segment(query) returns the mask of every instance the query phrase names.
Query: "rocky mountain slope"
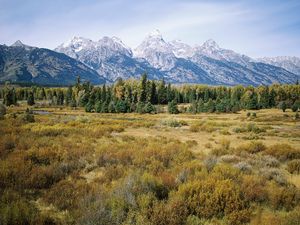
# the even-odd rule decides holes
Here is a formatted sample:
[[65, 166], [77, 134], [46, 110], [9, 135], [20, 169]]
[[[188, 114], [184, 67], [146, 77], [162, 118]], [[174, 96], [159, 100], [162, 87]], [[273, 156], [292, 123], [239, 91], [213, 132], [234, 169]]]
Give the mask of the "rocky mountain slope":
[[277, 57], [273, 57], [269, 58], [267, 57], [258, 59], [258, 61], [276, 66], [281, 67], [291, 72], [300, 76], [300, 58], [296, 57], [286, 56], [279, 56]]
[[215, 41], [209, 40], [200, 46], [190, 46], [178, 40], [169, 42], [165, 41], [160, 32], [156, 30], [148, 35], [138, 47], [133, 50], [127, 46], [119, 39], [115, 37], [111, 38], [105, 37], [97, 41], [76, 37], [69, 41], [57, 47], [54, 51], [64, 53], [80, 61], [89, 66], [111, 82], [115, 81], [119, 77], [126, 79], [131, 77], [136, 78], [140, 77], [141, 73], [146, 72], [150, 79], [164, 79], [169, 82], [178, 83], [200, 83], [216, 85], [235, 85], [239, 84], [246, 85], [254, 85], [278, 83], [293, 83], [299, 78], [300, 74], [295, 74], [295, 70], [291, 71], [287, 67], [253, 59], [245, 55], [240, 54], [230, 50], [221, 48]]
[[47, 85], [66, 85], [73, 84], [75, 81], [77, 76], [80, 76], [82, 80], [90, 81], [95, 84], [100, 84], [105, 82], [105, 78], [101, 76], [95, 71], [83, 63], [63, 54], [47, 49], [28, 46], [19, 41], [18, 41], [11, 46], [0, 45], [0, 81], [9, 81], [21, 83], [33, 83]]

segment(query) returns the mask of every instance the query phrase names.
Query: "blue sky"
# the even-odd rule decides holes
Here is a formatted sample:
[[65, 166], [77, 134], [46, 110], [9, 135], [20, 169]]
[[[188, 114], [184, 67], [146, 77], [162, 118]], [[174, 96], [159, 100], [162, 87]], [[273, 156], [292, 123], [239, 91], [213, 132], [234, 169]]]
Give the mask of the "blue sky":
[[149, 32], [155, 29], [159, 29], [166, 40], [179, 39], [191, 45], [201, 44], [206, 40], [212, 38], [222, 47], [232, 49], [238, 52], [254, 57], [285, 55], [300, 56], [300, 0], [266, 0], [262, 1], [254, 0], [153, 0], [29, 0], [0, 0], [0, 43], [10, 45], [18, 39], [27, 44], [51, 49], [75, 36], [81, 36], [96, 40], [104, 36], [116, 36], [121, 38], [125, 44], [133, 48], [137, 46]]

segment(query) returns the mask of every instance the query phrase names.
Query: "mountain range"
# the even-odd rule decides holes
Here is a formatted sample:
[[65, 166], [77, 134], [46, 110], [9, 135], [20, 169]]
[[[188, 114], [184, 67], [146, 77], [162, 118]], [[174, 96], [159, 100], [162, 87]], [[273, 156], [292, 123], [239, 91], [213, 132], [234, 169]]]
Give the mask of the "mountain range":
[[12, 46], [0, 45], [0, 82], [9, 81], [23, 83], [32, 83], [46, 85], [66, 85], [73, 84], [77, 76], [80, 76], [82, 80], [89, 81], [97, 84], [106, 82], [106, 79], [102, 77], [95, 71], [86, 65], [64, 54], [47, 49], [33, 47], [25, 45], [20, 41], [16, 41]]
[[146, 72], [149, 79], [164, 79], [168, 82], [175, 83], [199, 83], [213, 85], [252, 85], [256, 86], [261, 84], [268, 85], [274, 83], [295, 83], [300, 77], [300, 59], [296, 57], [280, 57], [255, 59], [220, 47], [215, 41], [210, 39], [201, 45], [191, 46], [178, 40], [166, 42], [158, 30], [149, 34], [134, 50], [127, 46], [118, 37], [104, 37], [97, 41], [81, 37], [75, 37], [52, 50], [27, 46], [19, 42], [11, 46], [0, 45], [0, 81], [7, 80], [21, 81], [25, 80], [38, 83], [69, 84], [75, 81], [74, 77], [80, 75], [83, 80], [89, 80], [96, 85], [105, 82], [111, 83], [118, 79], [139, 78], [141, 74]]

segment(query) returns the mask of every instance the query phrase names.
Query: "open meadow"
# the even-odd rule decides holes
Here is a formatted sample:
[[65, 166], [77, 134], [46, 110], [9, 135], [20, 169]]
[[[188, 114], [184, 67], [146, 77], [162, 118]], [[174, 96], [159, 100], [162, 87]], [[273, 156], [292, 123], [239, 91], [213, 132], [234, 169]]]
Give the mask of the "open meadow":
[[0, 224], [175, 224], [256, 224], [300, 224], [300, 121], [290, 109], [283, 113], [280, 109], [244, 110], [237, 113], [207, 113], [193, 114], [183, 113], [174, 115], [165, 113], [152, 114], [124, 113], [86, 113], [81, 107], [71, 111], [70, 107], [31, 107], [32, 114], [25, 114], [27, 106], [22, 104], [8, 108], [4, 119], [0, 121], [0, 186], [1, 190], [0, 209]]

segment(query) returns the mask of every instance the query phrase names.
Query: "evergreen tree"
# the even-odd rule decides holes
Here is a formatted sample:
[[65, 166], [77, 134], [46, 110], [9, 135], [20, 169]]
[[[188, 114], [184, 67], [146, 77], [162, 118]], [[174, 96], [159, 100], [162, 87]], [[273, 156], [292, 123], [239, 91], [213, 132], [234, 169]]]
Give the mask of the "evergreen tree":
[[94, 105], [90, 100], [85, 106], [85, 111], [88, 112], [92, 112], [94, 109]]
[[197, 104], [197, 111], [198, 113], [206, 111], [205, 110], [205, 108], [204, 101], [201, 99], [200, 98]]
[[151, 87], [150, 100], [151, 104], [157, 104], [157, 100], [158, 102], [157, 98], [156, 85], [154, 81], [151, 82]]
[[142, 102], [146, 102], [147, 100], [147, 75], [145, 74], [143, 74], [141, 78], [140, 91], [140, 96], [139, 101]]
[[259, 87], [258, 92], [259, 90], [259, 108], [269, 108], [270, 104], [269, 89], [268, 87], [262, 86], [264, 87]]
[[118, 100], [120, 101], [117, 101], [115, 108], [117, 113], [126, 113], [128, 109], [127, 103], [123, 100]]
[[70, 104], [72, 100], [73, 93], [72, 88], [72, 86], [69, 86], [66, 93], [66, 105], [70, 105]]
[[102, 111], [104, 112], [115, 113], [116, 111], [116, 107], [114, 101], [111, 101], [107, 106], [107, 103], [104, 103], [102, 107]]
[[34, 99], [34, 95], [32, 91], [28, 93], [30, 94], [29, 95], [27, 100], [27, 104], [30, 106], [34, 105], [35, 103]]
[[205, 106], [206, 110], [206, 112], [212, 113], [215, 112], [215, 104], [213, 100], [211, 99], [209, 99]]
[[102, 96], [102, 102], [104, 102], [108, 101], [107, 97], [107, 93], [106, 86], [105, 83], [102, 88], [101, 98]]
[[39, 97], [41, 100], [45, 100], [46, 98], [46, 93], [44, 88], [41, 88]]
[[250, 110], [257, 109], [258, 109], [258, 98], [256, 93], [254, 91], [251, 96], [249, 103], [248, 101], [247, 109], [252, 109]]
[[297, 112], [299, 107], [297, 103], [295, 102], [292, 106], [291, 108], [293, 112]]
[[102, 102], [98, 100], [95, 105], [95, 111], [98, 113], [100, 113], [102, 109]]
[[114, 105], [109, 108], [109, 104], [106, 102], [102, 102], [101, 113], [106, 113], [110, 112], [114, 113], [115, 112]]
[[162, 79], [158, 87], [158, 104], [166, 104], [167, 102], [167, 94], [166, 92], [165, 81], [163, 80]]
[[89, 93], [84, 92], [80, 97], [79, 102], [79, 106], [83, 107], [88, 103], [90, 95]]
[[64, 94], [62, 90], [59, 90], [57, 96], [57, 105], [63, 105], [64, 103]]
[[155, 107], [149, 102], [148, 101], [144, 107], [143, 111], [145, 112], [143, 113], [154, 113], [155, 111]]
[[145, 104], [142, 102], [138, 102], [136, 106], [136, 112], [141, 114], [144, 113]]
[[283, 112], [285, 112], [287, 108], [287, 105], [285, 101], [283, 101], [282, 103], [281, 101], [280, 108], [281, 108]]
[[192, 103], [189, 107], [188, 110], [189, 114], [190, 113], [196, 114], [197, 112], [198, 107], [198, 103], [195, 101], [193, 102]]
[[168, 103], [168, 112], [171, 114], [178, 114], [179, 112], [177, 105], [177, 104], [174, 100]]
[[276, 99], [276, 93], [274, 89], [272, 88], [269, 94], [269, 107], [275, 107], [276, 106], [276, 102], [275, 97]]

